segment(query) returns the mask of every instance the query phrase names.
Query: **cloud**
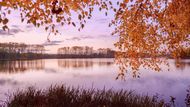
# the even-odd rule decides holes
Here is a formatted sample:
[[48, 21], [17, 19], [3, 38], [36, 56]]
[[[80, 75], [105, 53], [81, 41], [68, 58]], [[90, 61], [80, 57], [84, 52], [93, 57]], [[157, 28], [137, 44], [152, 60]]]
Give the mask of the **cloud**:
[[30, 24], [31, 25], [26, 25], [22, 26], [18, 25], [12, 25], [11, 27], [15, 29], [23, 29], [23, 31], [28, 32], [29, 30], [30, 32], [33, 27], [34, 29], [34, 26]]
[[82, 39], [79, 37], [73, 37], [65, 40], [72, 41], [80, 41]]
[[66, 39], [66, 40], [71, 41], [78, 41], [88, 39], [94, 39], [99, 38], [103, 38], [112, 37], [110, 35], [102, 34], [95, 36], [85, 35], [81, 35], [79, 36]]
[[15, 28], [15, 27], [11, 29], [8, 30], [10, 31], [5, 31], [1, 29], [0, 30], [0, 36], [4, 36], [7, 35], [5, 36], [10, 35], [14, 35], [20, 32], [25, 32], [21, 29], [19, 28]]
[[51, 46], [58, 45], [64, 41], [47, 41], [41, 45], [46, 46]]
[[109, 18], [98, 18], [100, 19], [96, 19], [95, 21], [101, 23], [108, 23], [109, 22]]
[[95, 37], [88, 35], [81, 35], [81, 36], [69, 38], [65, 40], [72, 41], [78, 41], [86, 39], [93, 39]]
[[105, 34], [101, 34], [96, 37], [100, 38], [104, 38], [111, 37], [111, 35]]
[[12, 27], [16, 28], [20, 27], [17, 25], [12, 25]]
[[26, 25], [25, 28], [33, 28], [35, 26], [31, 25]]

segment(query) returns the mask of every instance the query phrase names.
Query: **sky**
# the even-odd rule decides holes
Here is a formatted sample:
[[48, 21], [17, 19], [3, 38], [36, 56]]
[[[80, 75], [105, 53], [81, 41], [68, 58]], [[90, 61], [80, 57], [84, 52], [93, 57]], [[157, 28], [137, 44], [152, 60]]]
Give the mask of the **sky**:
[[[12, 11], [12, 12], [8, 17], [9, 21], [8, 25], [10, 29], [9, 33], [0, 29], [0, 41], [1, 43], [14, 42], [30, 44], [37, 44], [44, 45], [47, 53], [56, 53], [58, 48], [68, 46], [87, 46], [94, 47], [94, 49], [103, 48], [108, 48], [115, 49], [114, 44], [118, 39], [118, 37], [116, 36], [112, 36], [111, 34], [113, 30], [113, 27], [108, 27], [109, 22], [113, 19], [113, 13], [111, 12], [108, 13], [108, 16], [105, 16], [104, 12], [99, 12], [98, 9], [95, 9], [90, 20], [87, 20], [87, 22], [83, 30], [79, 31], [77, 27], [69, 26], [68, 25], [64, 26], [59, 26], [58, 28], [61, 33], [61, 36], [60, 34], [58, 35], [50, 34], [49, 38], [50, 42], [47, 41], [47, 39], [49, 32], [47, 32], [42, 28], [36, 28], [32, 25], [30, 24], [26, 24], [26, 22], [21, 22], [20, 16], [18, 11]], [[2, 27], [1, 24], [0, 27]]]

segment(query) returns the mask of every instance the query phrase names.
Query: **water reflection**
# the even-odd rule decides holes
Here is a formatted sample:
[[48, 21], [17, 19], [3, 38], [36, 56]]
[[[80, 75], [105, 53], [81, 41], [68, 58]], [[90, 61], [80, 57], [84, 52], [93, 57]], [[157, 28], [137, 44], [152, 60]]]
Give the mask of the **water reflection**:
[[8, 78], [9, 79], [0, 79], [0, 86], [2, 86], [8, 84], [15, 85], [20, 84], [18, 82], [12, 79]]
[[187, 67], [190, 67], [190, 61], [186, 60], [175, 60], [175, 65], [176, 69], [183, 70]]
[[190, 85], [189, 88], [187, 90], [187, 94], [185, 99], [185, 103], [187, 107], [190, 107]]
[[88, 59], [59, 59], [58, 62], [58, 66], [64, 68], [73, 68], [77, 69], [80, 68], [86, 68], [93, 67], [95, 65], [100, 66], [98, 67], [103, 66], [110, 66], [114, 64], [114, 63], [113, 61], [109, 61], [105, 60], [107, 61], [100, 60], [96, 59], [98, 60]]
[[[178, 68], [174, 60], [169, 60], [170, 65], [170, 71], [165, 70], [160, 72], [153, 72], [147, 69], [140, 69], [141, 74], [141, 78], [134, 78], [130, 75], [126, 77], [126, 81], [120, 80], [115, 80], [119, 69], [114, 63], [114, 59], [47, 59], [43, 60], [39, 60], [17, 61], [6, 61], [4, 62], [0, 61], [0, 100], [4, 100], [6, 96], [2, 95], [8, 91], [13, 92], [19, 89], [24, 89], [29, 86], [35, 86], [42, 89], [45, 89], [51, 85], [60, 85], [65, 84], [68, 86], [77, 86], [75, 87], [81, 86], [84, 88], [91, 88], [93, 83], [93, 87], [101, 89], [105, 87], [108, 88], [112, 88], [117, 90], [120, 89], [133, 90], [140, 94], [145, 94], [154, 95], [157, 93], [163, 98], [169, 100], [170, 96], [176, 97], [176, 103], [180, 104], [183, 103], [184, 105], [184, 101], [186, 94], [186, 89], [190, 82], [190, 77], [189, 79], [190, 73], [189, 71], [190, 67], [190, 60], [181, 60], [181, 64], [183, 65], [182, 69]], [[89, 67], [91, 69], [85, 69]], [[32, 72], [36, 70], [38, 72]]]
[[20, 61], [0, 61], [0, 72], [3, 73], [11, 73], [24, 72], [28, 70], [41, 70], [45, 68], [45, 64], [44, 60], [29, 60], [25, 61], [27, 60], [23, 61], [19, 60]]
[[[48, 72], [56, 72], [56, 70], [54, 69], [47, 69], [45, 66], [45, 60], [26, 60], [22, 61], [20, 60], [18, 61], [0, 61], [0, 72], [3, 73], [11, 73], [24, 72], [28, 70], [44, 70]], [[104, 67], [110, 67], [114, 65], [114, 63], [113, 59], [108, 60], [106, 59], [58, 59], [56, 60], [58, 67], [69, 69], [68, 68], [76, 69], [85, 68], [92, 68], [93, 66]], [[186, 68], [190, 67], [190, 61], [186, 60], [180, 60], [178, 61], [174, 61], [175, 68], [179, 70], [184, 70]]]
[[[56, 72], [56, 70], [54, 69], [48, 69], [44, 66], [46, 65], [45, 60], [20, 60], [16, 61], [0, 61], [0, 72], [3, 73], [11, 73], [24, 72], [28, 70], [36, 70], [34, 71], [43, 70], [49, 72]], [[111, 60], [109, 60], [103, 59], [105, 60], [99, 59], [68, 59], [58, 59], [57, 61], [58, 67], [65, 68], [71, 68], [75, 69], [84, 68], [89, 68], [95, 66], [95, 65], [99, 67], [102, 66], [111, 66], [115, 63]]]

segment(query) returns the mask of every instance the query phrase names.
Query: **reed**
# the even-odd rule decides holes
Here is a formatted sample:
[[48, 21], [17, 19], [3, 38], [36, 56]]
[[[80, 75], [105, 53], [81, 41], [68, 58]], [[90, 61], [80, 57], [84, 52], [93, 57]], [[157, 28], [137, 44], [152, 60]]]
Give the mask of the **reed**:
[[153, 96], [152, 97], [144, 95], [140, 95], [133, 93], [135, 92], [123, 90], [117, 91], [111, 90], [113, 89], [107, 90], [106, 89], [98, 90], [93, 88], [91, 89], [87, 89], [68, 87], [67, 87], [63, 85], [61, 86], [51, 86], [49, 89], [45, 90], [38, 90], [32, 87], [30, 87], [26, 90], [25, 91], [21, 90], [13, 94], [12, 98], [10, 98], [6, 105], [9, 107], [160, 107], [171, 106], [168, 104], [166, 104], [164, 100], [158, 100], [158, 98]]

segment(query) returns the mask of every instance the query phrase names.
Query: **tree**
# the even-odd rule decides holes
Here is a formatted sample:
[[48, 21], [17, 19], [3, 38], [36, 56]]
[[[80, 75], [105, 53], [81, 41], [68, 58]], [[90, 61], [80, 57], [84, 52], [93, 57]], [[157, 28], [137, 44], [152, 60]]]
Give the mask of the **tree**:
[[[75, 26], [77, 25], [72, 21], [73, 13], [77, 14], [80, 22], [79, 31], [83, 28], [86, 22], [86, 19], [91, 19], [91, 14], [95, 6], [99, 7], [100, 12], [102, 9], [106, 10], [106, 16], [108, 10], [113, 10], [115, 13], [115, 18], [111, 21], [110, 25], [115, 27], [113, 34], [120, 36], [119, 41], [115, 45], [119, 50], [116, 55], [117, 62], [120, 66], [121, 76], [125, 73], [126, 69], [130, 67], [133, 69], [134, 77], [138, 76], [138, 71], [140, 66], [151, 68], [154, 70], [159, 71], [160, 69], [159, 64], [165, 62], [157, 57], [170, 54], [174, 58], [178, 59], [180, 55], [181, 48], [190, 46], [190, 0], [120, 0], [114, 5], [111, 0], [2, 0], [0, 3], [1, 8], [0, 23], [3, 24], [3, 29], [5, 30], [9, 28], [7, 26], [8, 20], [5, 15], [11, 13], [12, 9], [20, 10], [21, 19], [22, 21], [26, 20], [28, 24], [31, 23], [38, 27], [43, 25], [46, 26], [45, 29], [56, 34], [58, 31], [55, 27], [55, 23], [59, 23], [62, 25], [67, 24]], [[146, 54], [150, 59], [140, 57], [145, 57]]]
[[[123, 63], [121, 67], [121, 75], [123, 75], [124, 70], [130, 65], [134, 71], [134, 76], [138, 76], [137, 72], [140, 66], [147, 67], [151, 68], [157, 71], [161, 70], [160, 69], [159, 64], [165, 62], [157, 57], [160, 56], [164, 56], [170, 54], [174, 58], [179, 58], [180, 54], [181, 48], [190, 46], [190, 35], [189, 37], [190, 31], [190, 0], [174, 0], [170, 1], [166, 0], [130, 0], [134, 3], [128, 3], [131, 1], [125, 0], [120, 4], [119, 8], [116, 12], [116, 16], [114, 21], [113, 19], [113, 23], [116, 27], [114, 34], [120, 35], [119, 41], [114, 45], [122, 51], [117, 54], [119, 63]], [[148, 55], [151, 59], [140, 58], [144, 53]], [[128, 57], [131, 59], [123, 59], [123, 57]]]

